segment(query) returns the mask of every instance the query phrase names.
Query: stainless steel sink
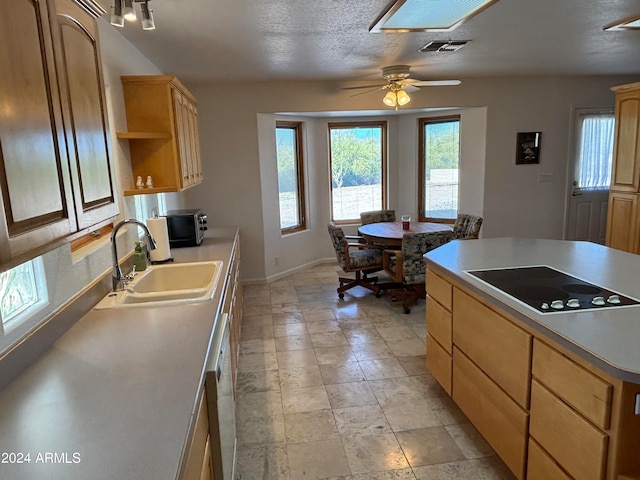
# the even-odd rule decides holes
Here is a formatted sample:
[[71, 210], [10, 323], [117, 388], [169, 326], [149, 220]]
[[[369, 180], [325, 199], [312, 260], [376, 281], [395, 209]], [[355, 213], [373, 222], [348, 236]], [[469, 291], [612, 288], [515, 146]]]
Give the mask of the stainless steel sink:
[[96, 305], [95, 309], [126, 308], [149, 306], [157, 306], [205, 301], [211, 299], [218, 283], [222, 268], [223, 261], [208, 261], [170, 264], [153, 266], [142, 272], [136, 274], [134, 279], [129, 283], [124, 291], [110, 293]]

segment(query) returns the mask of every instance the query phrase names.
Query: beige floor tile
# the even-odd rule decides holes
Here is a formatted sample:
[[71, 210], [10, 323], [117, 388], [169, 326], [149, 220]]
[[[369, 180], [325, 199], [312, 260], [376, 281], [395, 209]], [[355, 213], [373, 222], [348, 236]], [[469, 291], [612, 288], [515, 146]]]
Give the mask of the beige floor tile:
[[330, 409], [316, 411], [287, 414], [284, 417], [284, 422], [287, 442], [292, 443], [297, 443], [327, 440], [332, 440], [340, 442], [340, 438], [333, 414]]
[[260, 479], [279, 480], [290, 480], [288, 461], [286, 449], [284, 445], [259, 445], [257, 446], [246, 446], [238, 448], [237, 452], [236, 471], [236, 478], [240, 480], [256, 480]]
[[309, 333], [312, 334], [317, 333], [336, 332], [340, 332], [341, 328], [338, 322], [334, 320], [328, 321], [308, 322], [306, 326]]
[[422, 429], [405, 431], [396, 433], [399, 442], [411, 466], [412, 467], [445, 463], [464, 460], [464, 456], [444, 427], [436, 427]]
[[292, 311], [294, 312], [280, 313], [276, 313], [272, 314], [273, 321], [274, 325], [277, 325], [291, 323], [299, 323], [304, 322], [304, 318], [302, 312], [298, 311]]
[[384, 340], [373, 326], [368, 326], [364, 328], [359, 327], [344, 329], [344, 334], [347, 340], [351, 345], [363, 344], [374, 342], [383, 342]]
[[270, 370], [239, 372], [237, 373], [236, 388], [236, 396], [240, 396], [251, 393], [266, 391], [280, 391], [280, 386], [279, 373], [277, 369]]
[[377, 331], [384, 340], [388, 342], [391, 341], [416, 340], [417, 338], [414, 332], [410, 328], [405, 325], [400, 326], [388, 327], [382, 327], [376, 326]]
[[442, 425], [438, 417], [424, 399], [412, 403], [408, 403], [404, 405], [398, 404], [382, 407], [383, 412], [394, 432], [398, 432], [425, 428], [440, 427]]
[[277, 444], [281, 444], [285, 443], [285, 425], [284, 414], [261, 417], [251, 417], [237, 423], [237, 439], [238, 445]]
[[274, 338], [274, 329], [272, 325], [243, 325], [241, 331], [241, 337], [244, 341], [249, 340], [260, 339], [262, 340]]
[[310, 334], [311, 341], [315, 349], [316, 348], [328, 347], [337, 346], [344, 346], [349, 345], [342, 331], [332, 331], [334, 332], [314, 333]]
[[271, 309], [271, 313], [275, 315], [278, 314], [288, 314], [292, 313], [301, 312], [301, 307], [297, 304], [286, 303], [280, 304], [273, 304], [272, 302]]
[[300, 388], [303, 387], [319, 386], [324, 384], [323, 377], [318, 366], [314, 365], [309, 367], [295, 367], [281, 368], [279, 373], [280, 379], [280, 384], [282, 389]]
[[470, 423], [447, 425], [445, 428], [464, 455], [467, 459], [484, 458], [496, 454], [486, 441], [482, 437], [476, 428]]
[[353, 352], [358, 361], [361, 361], [395, 357], [385, 342], [371, 342], [369, 343], [350, 345]]
[[364, 373], [367, 380], [372, 380], [407, 376], [406, 372], [396, 358], [383, 358], [377, 359], [360, 361], [360, 365]]
[[254, 354], [240, 355], [237, 368], [238, 372], [244, 372], [266, 370], [272, 370], [278, 368], [276, 353], [256, 353]]
[[336, 319], [334, 312], [330, 309], [326, 308], [317, 309], [306, 311], [305, 310], [304, 315], [305, 321], [309, 322], [320, 321], [331, 321]]
[[251, 340], [240, 340], [240, 355], [259, 353], [275, 352], [275, 339], [255, 339]]
[[407, 469], [393, 470], [381, 472], [366, 472], [368, 473], [354, 475], [348, 478], [348, 480], [415, 480], [415, 476], [411, 468], [405, 468]]
[[404, 377], [374, 380], [368, 382], [381, 407], [402, 406], [425, 401], [423, 396], [410, 377]]
[[332, 408], [336, 409], [340, 408], [370, 405], [378, 405], [376, 398], [369, 386], [369, 382], [362, 382], [358, 382], [329, 385], [325, 386], [329, 399]]
[[308, 349], [279, 351], [276, 355], [277, 355], [278, 366], [281, 368], [304, 367], [312, 367], [317, 365], [315, 349], [309, 348]]
[[420, 391], [425, 398], [442, 397], [448, 397], [446, 392], [429, 372], [423, 375], [410, 377], [413, 382]]
[[323, 479], [345, 475], [350, 473], [349, 467], [342, 444], [333, 440], [326, 440], [293, 444], [287, 444], [287, 453], [289, 462], [290, 476], [290, 480], [302, 480]]
[[467, 460], [428, 466], [414, 467], [413, 470], [415, 475], [418, 480], [515, 480], [515, 477], [497, 457], [491, 457], [487, 458]]
[[417, 338], [412, 339], [391, 341], [385, 341], [393, 353], [397, 356], [411, 356], [426, 355], [426, 346], [425, 341]]
[[343, 437], [343, 443], [350, 469], [352, 473], [357, 474], [369, 472], [378, 472], [386, 470], [394, 470], [403, 469], [409, 467], [407, 460], [394, 434], [385, 433], [384, 434], [347, 437]]
[[249, 305], [243, 305], [243, 315], [248, 315], [246, 316], [255, 315], [268, 314], [272, 313], [272, 306], [268, 305], [253, 305], [247, 304]]
[[282, 389], [282, 400], [284, 413], [296, 413], [303, 412], [326, 409], [330, 408], [329, 400], [324, 386], [313, 386], [309, 387]]
[[251, 315], [243, 316], [242, 324], [243, 328], [250, 326], [269, 326], [273, 325], [273, 319], [271, 314]]
[[427, 398], [427, 401], [434, 411], [443, 425], [451, 425], [456, 424], [467, 423], [470, 421], [448, 395], [441, 397], [435, 397]]
[[344, 363], [356, 361], [356, 358], [349, 346], [337, 346], [333, 347], [319, 347], [314, 349], [318, 365], [323, 365], [340, 363]]
[[320, 371], [325, 385], [329, 385], [336, 384], [363, 381], [365, 380], [364, 374], [359, 366], [358, 362], [345, 362], [347, 363], [338, 364], [320, 365]]
[[307, 328], [305, 323], [301, 322], [302, 323], [289, 323], [274, 325], [274, 334], [276, 338], [286, 336], [294, 336], [308, 334]]
[[313, 347], [309, 335], [305, 334], [303, 335], [287, 336], [281, 337], [277, 337], [275, 341], [277, 351], [297, 350], [308, 349]]
[[387, 420], [381, 408], [377, 405], [365, 405], [352, 407], [338, 408], [333, 410], [337, 426], [340, 433], [343, 437], [347, 436], [356, 437], [354, 436], [383, 434], [392, 432]]
[[237, 423], [243, 422], [250, 418], [257, 417], [267, 417], [283, 413], [283, 405], [281, 391], [266, 391], [260, 392], [249, 393], [239, 397], [236, 403], [236, 419]]
[[426, 374], [428, 371], [425, 364], [426, 360], [426, 355], [418, 355], [416, 356], [396, 356], [396, 358], [400, 363], [409, 376], [417, 376]]

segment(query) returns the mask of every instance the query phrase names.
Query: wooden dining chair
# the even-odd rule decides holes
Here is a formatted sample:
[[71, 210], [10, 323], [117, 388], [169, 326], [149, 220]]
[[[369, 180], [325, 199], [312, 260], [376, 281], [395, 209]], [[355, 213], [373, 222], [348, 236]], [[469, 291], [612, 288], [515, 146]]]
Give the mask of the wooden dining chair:
[[341, 285], [337, 289], [339, 298], [344, 298], [344, 292], [356, 286], [361, 286], [373, 291], [379, 297], [381, 294], [381, 288], [375, 284], [378, 278], [365, 278], [363, 274], [382, 270], [382, 249], [371, 245], [367, 245], [359, 243], [349, 243], [344, 233], [343, 229], [330, 222], [328, 225], [328, 229], [335, 251], [339, 266], [347, 273], [355, 273], [355, 278], [339, 277], [338, 280]]
[[361, 224], [366, 225], [371, 223], [390, 222], [396, 222], [396, 214], [395, 210], [389, 209], [381, 209], [383, 210], [378, 210], [362, 212], [360, 214]]
[[483, 222], [483, 218], [479, 216], [467, 214], [458, 214], [453, 229], [455, 239], [477, 239]]
[[394, 280], [402, 285], [401, 289], [390, 290], [393, 299], [404, 298], [402, 305], [405, 314], [409, 314], [411, 306], [417, 303], [418, 298], [424, 296], [425, 288], [426, 270], [423, 255], [428, 252], [452, 240], [454, 236], [452, 231], [422, 232], [404, 232], [401, 250], [384, 249], [383, 254], [383, 268]]

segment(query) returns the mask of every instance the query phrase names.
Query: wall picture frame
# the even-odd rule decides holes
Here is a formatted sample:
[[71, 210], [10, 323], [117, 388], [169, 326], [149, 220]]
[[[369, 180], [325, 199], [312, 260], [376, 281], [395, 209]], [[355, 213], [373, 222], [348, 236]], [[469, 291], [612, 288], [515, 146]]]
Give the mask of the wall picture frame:
[[541, 132], [518, 132], [517, 135], [516, 158], [516, 165], [525, 164], [536, 164], [540, 163]]

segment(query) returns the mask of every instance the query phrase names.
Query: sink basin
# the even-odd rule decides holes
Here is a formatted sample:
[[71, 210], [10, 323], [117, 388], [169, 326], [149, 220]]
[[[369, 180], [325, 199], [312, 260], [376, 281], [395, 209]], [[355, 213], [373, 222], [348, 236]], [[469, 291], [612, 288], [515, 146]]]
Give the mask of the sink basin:
[[204, 301], [211, 299], [218, 283], [222, 267], [222, 261], [208, 261], [159, 265], [153, 266], [142, 272], [136, 274], [134, 280], [129, 283], [124, 291], [110, 293], [96, 305], [95, 309], [124, 308], [166, 305]]

